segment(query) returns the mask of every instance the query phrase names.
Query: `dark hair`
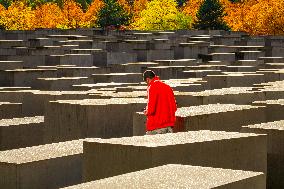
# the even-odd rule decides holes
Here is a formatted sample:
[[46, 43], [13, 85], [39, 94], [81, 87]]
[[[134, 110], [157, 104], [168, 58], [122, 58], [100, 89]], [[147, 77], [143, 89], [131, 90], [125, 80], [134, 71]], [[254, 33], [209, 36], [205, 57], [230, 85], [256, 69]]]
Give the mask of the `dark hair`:
[[151, 79], [155, 77], [157, 75], [151, 70], [146, 70], [143, 74], [143, 79], [145, 82], [147, 78], [150, 78]]

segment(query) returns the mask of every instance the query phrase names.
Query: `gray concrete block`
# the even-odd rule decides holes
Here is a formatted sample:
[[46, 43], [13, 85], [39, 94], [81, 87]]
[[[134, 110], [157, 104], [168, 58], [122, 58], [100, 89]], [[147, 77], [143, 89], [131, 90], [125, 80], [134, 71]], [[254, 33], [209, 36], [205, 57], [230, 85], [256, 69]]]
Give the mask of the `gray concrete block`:
[[46, 125], [45, 129], [45, 141], [48, 142], [62, 141], [90, 137], [97, 137], [106, 138], [128, 136], [132, 136], [133, 128], [132, 114], [135, 112], [140, 111], [146, 106], [146, 99], [138, 98], [113, 98], [109, 99], [96, 99], [74, 100], [61, 100], [53, 102], [47, 104], [45, 116]]
[[249, 87], [254, 85], [252, 84], [262, 83], [266, 82], [263, 74], [249, 73], [239, 73], [229, 72], [223, 75], [210, 75], [206, 76], [205, 80], [207, 81], [211, 88], [212, 89], [222, 88], [235, 87]]
[[284, 119], [284, 113], [283, 115], [284, 109], [284, 99], [279, 99], [275, 100], [271, 100], [261, 101], [257, 101], [253, 102], [253, 105], [261, 106], [265, 106], [265, 111], [266, 121], [264, 122], [268, 122], [282, 120]]
[[267, 143], [268, 141], [267, 150], [268, 154], [267, 159], [267, 188], [283, 188], [284, 186], [284, 141], [284, 120], [270, 122], [258, 124], [253, 125], [243, 126], [241, 132], [246, 132], [262, 134], [267, 134]]
[[20, 86], [24, 86], [33, 87], [34, 82], [37, 78], [46, 77], [55, 77], [56, 73], [56, 69], [18, 69], [14, 70], [10, 70], [0, 71], [1, 85], [4, 86], [15, 86], [19, 87]]
[[89, 67], [85, 67], [69, 66], [57, 66], [57, 77], [88, 77], [92, 75], [93, 74], [105, 74], [110, 73], [111, 68], [107, 67], [103, 68], [93, 66]]
[[[230, 131], [239, 132], [244, 124], [245, 125], [264, 122], [266, 121], [265, 111], [265, 107], [259, 107], [244, 105], [222, 104], [214, 104], [204, 105], [185, 107], [180, 107], [178, 103], [178, 109], [176, 113], [176, 122], [174, 128], [173, 127], [174, 132], [189, 131], [205, 130], [222, 131]], [[146, 132], [145, 126], [146, 122], [146, 116], [141, 112], [136, 112], [133, 116], [133, 136], [139, 136], [144, 135]], [[198, 98], [192, 100], [198, 102]]]
[[0, 61], [0, 70], [8, 70], [15, 69], [19, 69], [23, 68], [23, 61]]
[[43, 144], [43, 137], [44, 117], [42, 116], [36, 116], [34, 117], [15, 118], [11, 119], [1, 119], [0, 122], [0, 135], [1, 133], [0, 140], [0, 150], [5, 150], [24, 147], [31, 146], [33, 146]]
[[134, 51], [137, 55], [137, 61], [145, 62], [150, 61], [164, 59], [174, 59], [174, 51], [170, 49], [165, 49], [147, 50], [135, 49]]
[[56, 143], [38, 146], [9, 150], [0, 152], [0, 183], [1, 187], [15, 189], [57, 188], [82, 183], [82, 161], [83, 145], [81, 139], [76, 141], [70, 141], [62, 143]]
[[140, 73], [145, 69], [148, 67], [156, 66], [160, 65], [158, 63], [150, 62], [133, 62], [135, 63], [118, 64], [114, 64], [110, 65], [111, 69], [111, 72], [116, 73]]
[[44, 90], [51, 91], [57, 91], [61, 90], [68, 91], [72, 91], [73, 89], [73, 85], [85, 83], [83, 84], [92, 83], [93, 83], [93, 79], [88, 77], [61, 77], [59, 78], [37, 78], [37, 79], [34, 83], [34, 89]]
[[266, 100], [266, 96], [264, 92], [258, 91], [252, 91], [253, 87], [232, 87], [228, 88], [225, 88], [209, 90], [206, 90], [198, 92], [175, 92], [175, 95], [176, 101], [179, 107], [185, 107], [201, 105], [212, 104], [218, 104], [216, 103], [224, 104], [228, 104], [232, 103], [237, 104], [253, 104], [251, 103], [255, 101], [255, 99]]
[[92, 74], [91, 78], [92, 77], [95, 83], [108, 83], [112, 82], [119, 83], [138, 83], [144, 80], [141, 73], [110, 73], [108, 74]]
[[238, 133], [207, 131], [192, 131], [188, 132], [173, 133], [149, 136], [150, 135], [143, 136], [127, 137], [123, 138], [101, 139], [85, 140], [83, 146], [84, 146], [83, 161], [83, 182], [91, 181], [122, 174], [154, 167], [167, 164], [178, 164], [204, 166], [255, 171], [266, 172], [267, 150], [266, 143], [266, 135], [260, 135], [244, 133]]
[[18, 117], [22, 117], [22, 103], [16, 103], [4, 102], [0, 102], [0, 119], [14, 118]]
[[235, 189], [239, 188], [248, 189], [265, 189], [265, 175], [261, 172], [256, 172], [237, 170], [224, 169], [218, 168], [183, 165], [171, 164], [166, 165], [130, 173], [108, 178], [97, 181], [90, 182], [73, 186], [67, 187], [64, 189], [77, 189], [81, 188], [85, 189], [89, 189], [97, 187], [102, 188], [165, 188], [170, 188], [174, 187], [179, 188], [227, 188]]
[[238, 132], [241, 130], [241, 126], [256, 123], [265, 122], [266, 119], [265, 108], [264, 106], [237, 105], [233, 104], [207, 104], [209, 105], [204, 105], [178, 108], [176, 115], [177, 119], [177, 123], [182, 125], [175, 125], [183, 131], [203, 130], [226, 131], [231, 131]]

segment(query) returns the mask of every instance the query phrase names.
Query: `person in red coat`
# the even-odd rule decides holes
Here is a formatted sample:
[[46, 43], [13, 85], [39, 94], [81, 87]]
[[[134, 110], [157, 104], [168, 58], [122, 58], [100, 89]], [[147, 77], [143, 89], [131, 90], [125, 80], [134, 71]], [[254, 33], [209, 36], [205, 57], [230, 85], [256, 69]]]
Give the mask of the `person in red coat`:
[[147, 117], [146, 128], [146, 135], [160, 134], [167, 133], [172, 133], [176, 118], [175, 115], [177, 108], [176, 102], [173, 91], [170, 86], [161, 81], [157, 75], [151, 70], [146, 70], [143, 74], [143, 78], [145, 82], [146, 82], [148, 86], [147, 91], [147, 96], [148, 100], [146, 110], [145, 108], [144, 113]]

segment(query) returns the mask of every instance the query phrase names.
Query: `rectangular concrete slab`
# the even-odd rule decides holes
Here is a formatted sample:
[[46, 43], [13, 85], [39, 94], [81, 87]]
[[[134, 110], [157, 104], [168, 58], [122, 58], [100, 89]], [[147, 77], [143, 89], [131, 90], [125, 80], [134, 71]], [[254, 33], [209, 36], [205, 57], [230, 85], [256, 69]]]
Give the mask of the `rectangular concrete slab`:
[[173, 133], [157, 135], [152, 135], [106, 139], [92, 139], [84, 141], [83, 168], [83, 181], [86, 182], [149, 168], [171, 163], [176, 164], [182, 164], [204, 166], [255, 171], [266, 172], [267, 151], [266, 140], [266, 136], [254, 134], [217, 131], [197, 131]]
[[175, 188], [189, 188], [194, 189], [207, 188], [226, 189], [224, 188], [237, 189], [265, 189], [265, 177], [264, 173], [260, 172], [256, 172], [237, 170], [226, 169], [207, 167], [193, 166], [187, 165], [169, 164], [166, 165], [148, 169], [112, 177], [73, 186], [67, 187], [64, 189], [81, 189], [104, 188], [110, 188], [114, 189], [123, 188], [135, 189], [137, 188], [144, 189], [153, 188], [151, 189], [158, 188], [168, 189]]
[[132, 136], [133, 130], [132, 123], [132, 115], [134, 112], [141, 111], [146, 105], [146, 99], [142, 98], [113, 98], [109, 99], [95, 99], [73, 100], [61, 100], [53, 102], [47, 104], [45, 117], [46, 121], [45, 134], [45, 142], [57, 142], [89, 137], [109, 138], [113, 137]]
[[42, 116], [36, 116], [34, 117], [15, 118], [11, 119], [1, 119], [0, 122], [0, 150], [4, 150], [17, 148], [38, 145], [43, 144], [43, 137], [44, 117]]
[[258, 124], [253, 125], [243, 126], [241, 132], [247, 132], [261, 134], [267, 134], [267, 143], [268, 141], [267, 148], [268, 155], [267, 158], [267, 188], [271, 189], [276, 188], [284, 188], [284, 120], [270, 122]]
[[38, 146], [9, 150], [0, 152], [0, 184], [1, 188], [17, 189], [56, 188], [82, 183], [82, 176], [81, 171], [82, 167], [82, 155], [83, 149], [82, 140], [78, 140], [76, 141], [71, 141], [60, 143], [56, 143]]

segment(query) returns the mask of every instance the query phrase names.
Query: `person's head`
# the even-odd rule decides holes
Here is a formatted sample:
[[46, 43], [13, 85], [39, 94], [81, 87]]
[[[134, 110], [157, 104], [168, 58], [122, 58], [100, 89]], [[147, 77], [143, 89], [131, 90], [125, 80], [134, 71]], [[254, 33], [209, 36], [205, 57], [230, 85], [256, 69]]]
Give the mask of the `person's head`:
[[148, 86], [152, 80], [156, 75], [152, 70], [146, 70], [143, 74], [143, 79], [147, 84]]

